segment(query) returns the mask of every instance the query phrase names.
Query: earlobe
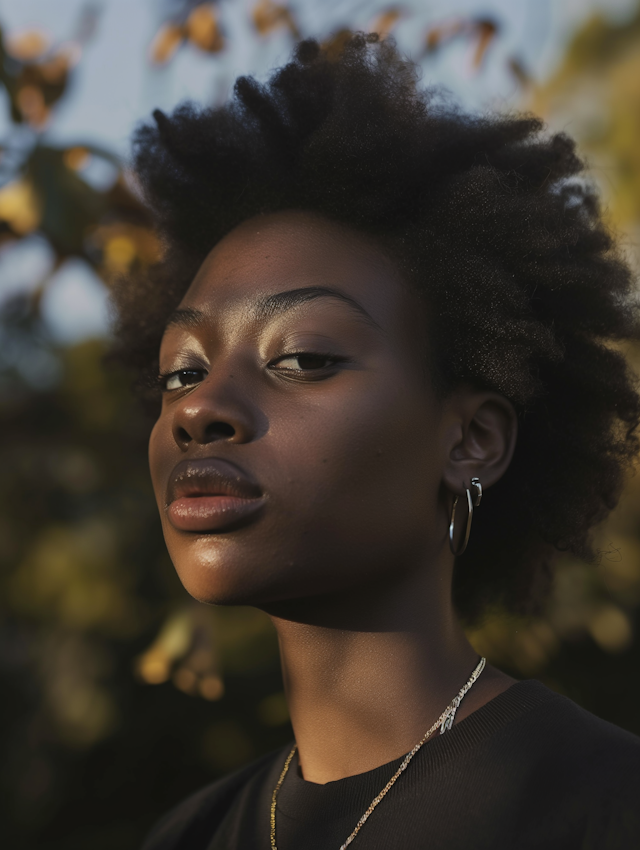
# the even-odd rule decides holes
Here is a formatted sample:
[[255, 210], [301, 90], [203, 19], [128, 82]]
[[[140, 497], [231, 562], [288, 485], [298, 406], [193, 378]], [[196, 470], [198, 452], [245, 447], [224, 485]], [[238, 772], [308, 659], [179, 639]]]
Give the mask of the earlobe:
[[[448, 428], [449, 444], [446, 448], [447, 458], [443, 475], [443, 484], [451, 493], [462, 496], [470, 486], [473, 478], [479, 478], [485, 488], [489, 487], [500, 479], [510, 464], [515, 447], [517, 432], [517, 417], [512, 404], [503, 395], [488, 391], [479, 391], [469, 387], [461, 388], [449, 398], [448, 404], [454, 427]], [[472, 487], [471, 494], [475, 499]]]

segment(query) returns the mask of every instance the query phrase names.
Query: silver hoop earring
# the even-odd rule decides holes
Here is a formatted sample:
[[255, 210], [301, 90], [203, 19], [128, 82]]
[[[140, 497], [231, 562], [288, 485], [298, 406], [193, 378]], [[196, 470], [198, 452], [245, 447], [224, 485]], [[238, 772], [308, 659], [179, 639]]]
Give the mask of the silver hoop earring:
[[466, 492], [468, 507], [468, 516], [464, 536], [461, 545], [456, 552], [454, 544], [455, 520], [455, 512], [459, 497], [456, 495], [453, 500], [449, 530], [449, 543], [452, 554], [457, 557], [463, 554], [466, 549], [469, 539], [473, 515], [474, 506], [477, 507], [480, 503], [483, 495], [482, 486], [478, 478], [473, 476], [470, 483], [475, 490], [475, 498], [472, 498], [471, 492], [469, 488], [465, 488]]

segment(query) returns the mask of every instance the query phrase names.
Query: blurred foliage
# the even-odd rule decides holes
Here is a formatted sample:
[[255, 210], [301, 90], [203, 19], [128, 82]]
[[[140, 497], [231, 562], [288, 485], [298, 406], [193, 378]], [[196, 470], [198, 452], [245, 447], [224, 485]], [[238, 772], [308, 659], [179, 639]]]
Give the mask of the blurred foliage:
[[165, 22], [158, 31], [151, 45], [150, 58], [155, 64], [164, 64], [171, 59], [182, 44], [189, 43], [206, 52], [215, 53], [223, 49], [225, 44], [218, 20], [214, 4], [204, 3], [195, 6], [176, 18]]
[[[592, 170], [602, 187], [613, 225], [625, 229], [636, 238], [640, 231], [640, 10], [627, 23], [612, 25], [600, 16], [592, 17], [569, 45], [564, 62], [548, 84], [536, 91], [532, 99], [532, 108], [542, 114], [555, 126], [564, 126], [568, 114], [572, 120], [567, 129], [579, 139], [583, 151], [587, 153]], [[637, 246], [633, 253], [637, 259]]]
[[[640, 622], [640, 478], [635, 474], [628, 483], [618, 507], [597, 534], [597, 558], [591, 565], [564, 557], [559, 564], [553, 594], [543, 618], [523, 622], [496, 612], [473, 637], [477, 646], [505, 668], [527, 675], [536, 675], [603, 716], [640, 734], [640, 688], [634, 675], [640, 656], [636, 633]], [[558, 70], [544, 85], [526, 85], [522, 104], [544, 118], [553, 129], [569, 132], [576, 139], [603, 196], [605, 216], [620, 239], [628, 260], [640, 270], [638, 239], [640, 235], [640, 7], [628, 21], [615, 24], [598, 15], [590, 18], [571, 40]], [[640, 352], [634, 346], [625, 351], [634, 370], [640, 374]]]
[[[41, 303], [57, 269], [69, 258], [81, 258], [107, 286], [122, 272], [145, 268], [161, 254], [132, 177], [111, 152], [78, 140], [71, 146], [54, 147], [46, 133], [82, 64], [82, 52], [99, 26], [99, 13], [88, 6], [70, 40], [57, 45], [42, 31], [0, 34], [0, 84], [6, 93], [11, 126], [0, 147], [0, 254], [13, 251], [36, 235], [50, 247], [53, 259], [47, 271], [25, 293], [2, 299], [0, 322], [0, 595], [0, 676], [2, 724], [3, 845], [13, 849], [75, 850], [137, 847], [150, 822], [192, 789], [291, 739], [273, 631], [264, 615], [249, 609], [213, 609], [187, 599], [165, 552], [147, 471], [146, 442], [150, 424], [129, 395], [128, 378], [103, 363], [108, 342], [96, 339], [65, 347], [55, 343], [41, 313]], [[640, 601], [640, 479], [632, 479], [619, 509], [600, 533], [599, 558], [592, 565], [564, 559], [545, 616], [524, 620], [495, 611], [470, 638], [490, 659], [518, 677], [534, 675], [604, 717], [640, 733], [637, 630]], [[536, 86], [516, 55], [507, 62], [527, 104], [568, 128], [601, 166], [613, 221], [631, 230], [640, 223], [640, 15], [617, 27], [595, 18], [575, 37], [555, 78], [545, 87]], [[169, 64], [179, 50], [190, 46], [224, 62], [228, 41], [220, 4], [174, 0], [149, 44], [150, 67]], [[479, 15], [437, 22], [423, 32], [424, 62], [460, 39], [468, 44], [476, 73], [481, 73], [502, 30], [501, 22]], [[303, 36], [294, 6], [257, 0], [247, 21], [257, 42], [283, 32], [293, 41]], [[409, 14], [402, 6], [388, 6], [370, 24], [384, 36]], [[112, 170], [110, 185], [98, 189], [87, 177], [96, 162]], [[327, 42], [337, 51], [350, 30], [342, 29]]]
[[473, 65], [477, 70], [481, 66], [487, 51], [498, 34], [500, 29], [498, 22], [490, 18], [479, 17], [470, 19], [454, 19], [433, 27], [428, 30], [425, 43], [425, 54], [434, 53], [461, 37], [469, 39], [474, 43]]

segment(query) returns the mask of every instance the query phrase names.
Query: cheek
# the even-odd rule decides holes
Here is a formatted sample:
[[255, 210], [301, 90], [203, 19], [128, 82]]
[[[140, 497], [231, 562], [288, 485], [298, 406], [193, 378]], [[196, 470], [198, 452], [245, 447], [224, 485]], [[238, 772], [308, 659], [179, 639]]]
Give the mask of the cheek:
[[290, 516], [290, 528], [305, 528], [307, 552], [335, 561], [338, 554], [342, 564], [348, 558], [351, 570], [359, 560], [372, 566], [372, 560], [388, 561], [394, 554], [423, 546], [433, 531], [429, 525], [436, 513], [439, 473], [433, 411], [427, 402], [408, 387], [390, 384], [378, 392], [328, 396], [315, 407], [299, 414], [295, 428], [283, 425], [279, 449], [278, 468], [287, 474], [278, 489], [283, 499], [280, 508]]

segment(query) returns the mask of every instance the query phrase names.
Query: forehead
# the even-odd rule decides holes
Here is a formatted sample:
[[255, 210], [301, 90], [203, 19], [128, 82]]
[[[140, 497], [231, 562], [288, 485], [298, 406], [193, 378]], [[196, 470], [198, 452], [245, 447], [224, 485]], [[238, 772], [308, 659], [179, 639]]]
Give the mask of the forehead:
[[310, 287], [330, 287], [357, 301], [380, 326], [406, 322], [415, 312], [415, 297], [403, 280], [397, 267], [376, 244], [374, 239], [366, 234], [307, 212], [288, 211], [253, 218], [238, 226], [216, 245], [206, 258], [181, 303], [181, 307], [218, 311], [250, 306], [282, 291]]

